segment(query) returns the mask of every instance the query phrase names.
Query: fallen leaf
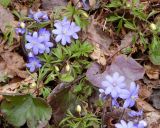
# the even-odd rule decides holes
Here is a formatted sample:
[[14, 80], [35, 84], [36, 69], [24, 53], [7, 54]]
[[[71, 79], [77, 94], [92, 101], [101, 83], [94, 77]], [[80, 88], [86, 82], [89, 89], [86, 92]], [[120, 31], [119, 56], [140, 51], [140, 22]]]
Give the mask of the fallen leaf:
[[115, 58], [112, 63], [109, 69], [109, 74], [114, 74], [112, 73], [117, 72], [126, 77], [126, 83], [130, 83], [131, 82], [136, 81], [143, 78], [145, 72], [143, 66], [142, 66], [132, 58], [130, 57], [128, 57], [124, 55], [120, 55], [116, 57]]
[[87, 33], [84, 35], [83, 35], [85, 39], [85, 36], [87, 36], [89, 43], [90, 41], [93, 45], [97, 46], [95, 45], [98, 44], [100, 49], [105, 53], [106, 53], [112, 42], [111, 37], [110, 39], [109, 34], [104, 31], [103, 30], [98, 24], [97, 22], [92, 19], [90, 24], [87, 29]]
[[144, 83], [148, 86], [147, 87], [152, 89], [154, 88], [157, 89], [155, 88], [160, 88], [160, 79], [156, 80], [153, 80], [152, 78], [152, 80], [147, 77], [144, 77], [143, 79]]
[[152, 89], [146, 87], [148, 86], [144, 85], [138, 83], [140, 87], [139, 94], [139, 96], [141, 99], [145, 99], [150, 97], [152, 93]]
[[27, 71], [22, 70], [25, 69], [25, 63], [22, 57], [22, 56], [19, 55], [19, 54], [11, 52], [4, 52], [3, 54], [2, 52], [0, 56], [3, 58], [4, 62], [5, 60], [6, 67], [10, 72], [11, 74], [15, 76], [19, 76], [21, 78], [27, 78], [28, 76], [28, 75]]
[[68, 89], [63, 83], [58, 85], [53, 89], [53, 90], [49, 96], [48, 95], [47, 101], [51, 106], [53, 110], [53, 120], [54, 124], [58, 125], [59, 123], [64, 117], [67, 111], [71, 106], [75, 106], [76, 102], [76, 98], [72, 93], [70, 90], [70, 86]]
[[13, 16], [10, 12], [10, 11], [4, 8], [2, 8], [4, 7], [0, 5], [0, 18], [1, 16], [0, 21], [0, 29], [1, 29], [3, 33], [5, 33], [5, 29], [7, 25], [12, 25], [13, 26], [14, 21], [14, 17]]
[[154, 89], [152, 94], [149, 99], [150, 99], [150, 100], [153, 105], [154, 108], [155, 106], [155, 108], [160, 110], [160, 89]]
[[136, 37], [136, 33], [132, 32], [128, 32], [130, 33], [127, 33], [121, 41], [121, 42], [120, 48], [123, 48], [131, 45], [132, 43], [133, 38]]
[[103, 51], [99, 48], [99, 44], [94, 45], [97, 47], [95, 47], [93, 52], [90, 56], [92, 59], [98, 61], [96, 62], [104, 66], [105, 64], [106, 66], [106, 59]]
[[137, 106], [139, 110], [143, 110], [143, 111], [145, 114], [145, 120], [147, 121], [148, 127], [149, 128], [160, 128], [160, 112], [153, 108], [150, 104], [143, 100], [139, 99], [138, 99], [136, 103], [137, 103]]
[[106, 69], [103, 73], [99, 73], [101, 72], [100, 67], [98, 64], [94, 63], [92, 65], [87, 71], [86, 75], [88, 79], [93, 85], [97, 87], [101, 87], [101, 83], [105, 78], [106, 75], [111, 75], [115, 72], [118, 72], [119, 74], [124, 76], [125, 78], [126, 76], [126, 83], [129, 83], [126, 85], [130, 85], [130, 82], [136, 81], [143, 78], [144, 74], [144, 70], [142, 66], [133, 59], [133, 58], [125, 56], [126, 55], [120, 55], [116, 57], [115, 58], [110, 66], [106, 67]]
[[159, 75], [160, 71], [158, 67], [157, 66], [149, 65], [144, 65], [145, 71], [145, 72], [149, 78], [150, 79], [156, 79], [154, 80], [159, 79]]
[[[5, 86], [0, 86], [0, 94], [12, 94], [17, 93], [19, 88], [24, 86], [25, 85], [35, 83], [37, 76], [36, 72], [35, 74], [33, 74], [33, 75], [28, 77], [24, 80], [23, 80], [20, 82], [13, 83], [4, 85]], [[28, 89], [27, 92], [29, 91]], [[34, 76], [34, 79], [33, 77]]]
[[67, 0], [57, 0], [59, 1], [55, 0], [42, 0], [42, 8], [45, 10], [52, 10], [61, 6], [66, 6], [67, 4]]

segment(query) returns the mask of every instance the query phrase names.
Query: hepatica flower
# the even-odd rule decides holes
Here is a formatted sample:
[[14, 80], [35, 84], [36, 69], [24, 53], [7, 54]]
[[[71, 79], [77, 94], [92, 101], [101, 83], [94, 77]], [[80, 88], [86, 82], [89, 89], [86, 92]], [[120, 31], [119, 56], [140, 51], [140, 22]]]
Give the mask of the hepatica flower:
[[17, 35], [18, 34], [24, 34], [26, 31], [25, 27], [25, 23], [23, 22], [19, 22], [18, 24], [18, 28], [15, 29]]
[[47, 13], [48, 12], [42, 11], [34, 12], [31, 10], [30, 9], [29, 16], [29, 17], [33, 19], [38, 22], [48, 21], [49, 19]]
[[139, 86], [138, 85], [137, 86], [135, 82], [131, 82], [130, 87], [129, 93], [128, 96], [126, 95], [127, 98], [126, 99], [123, 106], [125, 108], [129, 107], [133, 107], [135, 104], [135, 102], [138, 97]]
[[147, 122], [143, 120], [139, 121], [139, 122], [137, 126], [139, 128], [146, 128], [147, 126]]
[[34, 72], [34, 71], [42, 66], [39, 60], [35, 57], [31, 57], [30, 56], [29, 61], [26, 65], [27, 68], [29, 68], [30, 72]]
[[134, 126], [134, 123], [130, 121], [127, 123], [123, 120], [121, 120], [120, 123], [115, 124], [115, 127], [118, 128], [136, 128], [138, 127]]
[[66, 45], [67, 43], [71, 43], [71, 38], [78, 39], [77, 31], [78, 32], [80, 31], [80, 27], [78, 26], [73, 22], [68, 21], [66, 17], [61, 21], [59, 21], [59, 20], [55, 22], [54, 26], [57, 28], [53, 30], [52, 33], [56, 35], [57, 35], [55, 39], [56, 42], [60, 42], [60, 40], [62, 45]]
[[102, 88], [106, 89], [105, 90], [105, 94], [108, 95], [110, 94], [113, 98], [122, 97], [122, 98], [128, 94], [129, 92], [125, 89], [124, 89], [126, 85], [125, 82], [125, 78], [124, 76], [120, 76], [118, 72], [116, 72], [112, 75], [114, 76], [107, 75], [105, 78], [107, 79], [104, 81], [102, 81]]
[[132, 111], [127, 114], [131, 117], [135, 117], [138, 116], [136, 117], [141, 116], [143, 115], [143, 111], [141, 110], [137, 112], [136, 111]]
[[45, 45], [43, 44], [42, 43], [42, 39], [38, 37], [38, 33], [36, 32], [34, 32], [33, 35], [26, 35], [26, 39], [28, 42], [29, 43], [25, 44], [25, 48], [31, 52], [35, 55], [38, 55], [38, 53], [44, 53], [45, 49]]
[[[39, 33], [39, 37], [40, 39], [42, 44], [44, 44], [45, 48], [45, 52], [48, 53], [50, 52], [50, 48], [53, 47], [53, 43], [51, 42], [50, 41], [50, 32], [48, 31], [44, 28], [43, 28], [39, 30], [38, 35]], [[43, 51], [42, 50], [42, 52], [43, 52]]]

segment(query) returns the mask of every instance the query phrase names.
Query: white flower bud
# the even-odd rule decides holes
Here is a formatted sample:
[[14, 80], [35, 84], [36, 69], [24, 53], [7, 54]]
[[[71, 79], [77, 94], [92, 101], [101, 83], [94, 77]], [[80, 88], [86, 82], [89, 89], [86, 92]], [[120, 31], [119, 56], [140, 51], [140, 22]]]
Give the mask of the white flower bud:
[[125, 5], [129, 8], [132, 6], [130, 5], [132, 4], [128, 3]]
[[70, 69], [70, 65], [68, 63], [66, 66], [66, 71], [68, 72]]
[[21, 22], [20, 25], [21, 28], [25, 28], [25, 23], [23, 22]]
[[81, 111], [81, 106], [79, 105], [77, 105], [76, 110], [79, 114]]
[[36, 87], [36, 83], [34, 81], [31, 85], [31, 87], [34, 87], [32, 88]]
[[55, 69], [58, 73], [59, 71], [59, 70], [58, 66], [55, 66]]
[[151, 22], [150, 27], [152, 30], [156, 30], [157, 29], [156, 24], [152, 23]]

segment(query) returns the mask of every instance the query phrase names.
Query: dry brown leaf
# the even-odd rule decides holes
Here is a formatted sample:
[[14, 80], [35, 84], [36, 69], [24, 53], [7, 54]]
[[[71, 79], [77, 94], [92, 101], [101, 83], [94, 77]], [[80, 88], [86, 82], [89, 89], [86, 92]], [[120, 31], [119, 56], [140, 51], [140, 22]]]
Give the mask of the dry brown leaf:
[[94, 45], [97, 47], [95, 47], [93, 52], [90, 56], [92, 59], [98, 61], [96, 62], [104, 66], [105, 64], [106, 66], [106, 59], [103, 51], [99, 48], [99, 44]]
[[91, 57], [94, 61], [95, 60], [100, 64], [104, 66], [105, 64], [106, 66], [106, 60], [105, 55], [109, 54], [107, 52], [109, 48], [112, 41], [108, 34], [104, 31], [103, 30], [98, 24], [97, 22], [92, 19], [92, 21], [90, 25], [88, 26], [87, 30], [87, 34], [83, 35], [84, 37], [82, 38], [85, 38], [87, 36], [89, 42], [91, 42], [94, 46], [95, 48], [92, 54], [91, 53]]
[[155, 88], [160, 88], [160, 79], [156, 80], [152, 80], [147, 77], [144, 77], [143, 79], [144, 83], [148, 86], [148, 88], [154, 89], [153, 88], [157, 89]]
[[90, 42], [94, 45], [96, 46], [96, 44], [98, 44], [100, 49], [105, 53], [106, 51], [107, 53], [107, 51], [110, 46], [110, 45], [112, 42], [111, 37], [110, 39], [109, 34], [104, 31], [103, 30], [98, 24], [97, 22], [92, 19], [91, 23], [90, 24], [87, 29], [87, 34], [83, 35], [85, 39], [86, 35], [89, 41]]
[[138, 110], [142, 110], [146, 113], [147, 112], [151, 112], [156, 111], [150, 104], [145, 101], [141, 99], [137, 99], [136, 103], [137, 103]]
[[[147, 86], [146, 85], [140, 86], [139, 96], [140, 96], [140, 98], [144, 99], [149, 98], [151, 96], [152, 90], [147, 88]], [[139, 84], [140, 85], [140, 84]]]
[[21, 78], [27, 78], [28, 76], [28, 75], [27, 71], [23, 71], [23, 70], [25, 67], [25, 63], [23, 59], [19, 54], [11, 52], [3, 52], [5, 53], [1, 53], [1, 57], [2, 57], [6, 65], [5, 65], [8, 70], [11, 74], [15, 76], [19, 76]]
[[67, 4], [67, 0], [42, 0], [42, 8], [45, 10], [51, 10], [61, 6], [66, 6]]
[[137, 106], [140, 111], [142, 109], [144, 111], [145, 115], [145, 120], [147, 121], [148, 127], [149, 128], [160, 128], [160, 112], [153, 108], [150, 104], [143, 100], [139, 99], [137, 101]]
[[5, 30], [5, 27], [8, 25], [12, 25], [13, 27], [14, 18], [12, 14], [11, 15], [10, 11], [4, 8], [2, 8], [4, 7], [0, 5], [0, 18], [1, 16], [0, 21], [0, 28], [4, 34]]
[[154, 89], [152, 94], [149, 99], [150, 99], [150, 100], [152, 104], [156, 109], [160, 110], [160, 89]]
[[[36, 72], [35, 74], [32, 74], [32, 76], [30, 76], [24, 80], [20, 82], [15, 83], [7, 84], [4, 86], [0, 86], [0, 94], [10, 94], [17, 93], [17, 92], [19, 88], [24, 86], [25, 85], [35, 83], [37, 76]], [[27, 91], [29, 91], [28, 89]]]
[[151, 65], [144, 65], [145, 71], [145, 72], [150, 79], [156, 79], [154, 80], [159, 79], [159, 77], [160, 71], [158, 67]]
[[123, 48], [131, 45], [132, 43], [133, 37], [136, 36], [136, 33], [132, 32], [129, 32], [129, 33], [125, 35], [123, 39], [122, 38], [120, 48]]

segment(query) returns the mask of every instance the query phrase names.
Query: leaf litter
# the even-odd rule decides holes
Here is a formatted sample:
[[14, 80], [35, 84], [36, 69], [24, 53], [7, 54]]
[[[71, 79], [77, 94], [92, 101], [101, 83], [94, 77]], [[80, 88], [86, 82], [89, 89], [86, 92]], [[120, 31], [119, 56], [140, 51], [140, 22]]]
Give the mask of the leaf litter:
[[[30, 128], [57, 127], [61, 121], [66, 121], [66, 127], [69, 127], [80, 124], [80, 127], [89, 128], [84, 126], [86, 122], [74, 124], [78, 120], [86, 118], [90, 113], [97, 117], [92, 120], [103, 120], [98, 124], [89, 120], [89, 127], [114, 127], [118, 120], [122, 119], [126, 121], [136, 121], [140, 118], [132, 118], [127, 115], [133, 110], [143, 110], [143, 114], [142, 119], [147, 122], [148, 128], [160, 128], [160, 94], [160, 82], [159, 78], [160, 73], [159, 60], [159, 35], [160, 30], [159, 19], [159, 4], [157, 0], [148, 2], [144, 0], [135, 4], [136, 1], [123, 3], [123, 8], [121, 8], [122, 4], [119, 0], [119, 2], [103, 0], [101, 2], [94, 0], [83, 0], [79, 1], [75, 0], [68, 1], [64, 0], [57, 1], [53, 0], [31, 1], [29, 2], [24, 0], [20, 2], [11, 2], [7, 8], [0, 6], [0, 16], [4, 18], [0, 18], [0, 35], [3, 40], [0, 45], [0, 91], [1, 113], [9, 125], [20, 127], [26, 125]], [[27, 55], [22, 50], [26, 46], [20, 46], [22, 41], [26, 43], [25, 36], [14, 36], [12, 29], [6, 27], [10, 26], [13, 30], [17, 27], [18, 20], [24, 22], [27, 27], [29, 34], [33, 32], [45, 27], [46, 29], [52, 31], [55, 21], [63, 19], [64, 14], [73, 22], [83, 28], [78, 34], [80, 42], [85, 44], [86, 40], [93, 48], [92, 53], [87, 51], [87, 48], [81, 49], [87, 52], [78, 57], [70, 56], [74, 47], [71, 50], [62, 45], [62, 50], [52, 50], [57, 47], [56, 45], [51, 49], [51, 53], [35, 56], [42, 61], [42, 67], [36, 70], [37, 73], [31, 73], [26, 69]], [[128, 89], [130, 87], [130, 83], [134, 81], [139, 85], [139, 96], [134, 107], [126, 109], [124, 113], [122, 107], [116, 108], [110, 106], [111, 99], [109, 99], [106, 106], [98, 97], [99, 92], [97, 90], [102, 87], [102, 83], [108, 75], [112, 76], [116, 72], [125, 77]], [[36, 22], [34, 18], [42, 14], [36, 14], [37, 9], [39, 11], [46, 11], [49, 18], [49, 22], [40, 23]], [[32, 18], [28, 18], [27, 10], [30, 10], [29, 6], [33, 9], [34, 13]], [[79, 97], [85, 92], [92, 94], [87, 97]], [[55, 36], [53, 33], [51, 37], [51, 42], [55, 43]], [[67, 116], [68, 110], [73, 114], [71, 118]], [[85, 30], [81, 23], [85, 24], [89, 23]], [[117, 101], [122, 105], [123, 101], [119, 98]], [[80, 105], [79, 111], [77, 114], [76, 106]], [[6, 44], [12, 39], [13, 45]], [[61, 80], [61, 73], [65, 73], [64, 78]], [[17, 12], [12, 15], [14, 6]], [[75, 6], [66, 6], [71, 2]], [[5, 127], [4, 124], [0, 123], [0, 127]], [[43, 15], [40, 20], [47, 17]], [[20, 30], [24, 27], [20, 25]], [[72, 118], [76, 116], [76, 121]], [[47, 85], [44, 80], [48, 81]], [[84, 73], [86, 77], [82, 77]], [[55, 11], [59, 9], [62, 11]], [[67, 80], [71, 78], [74, 80]], [[144, 15], [147, 14], [148, 18]], [[71, 43], [67, 47], [70, 47]], [[87, 88], [84, 92], [84, 88]]]

